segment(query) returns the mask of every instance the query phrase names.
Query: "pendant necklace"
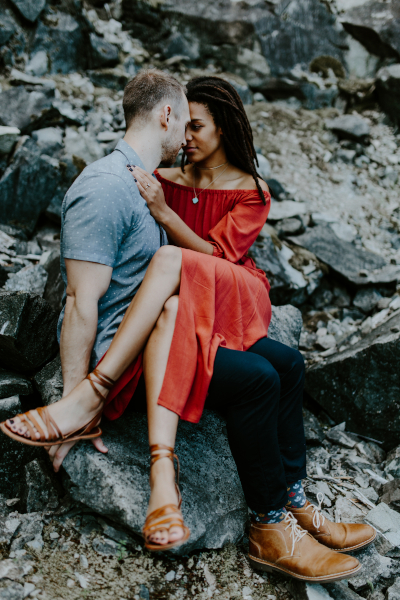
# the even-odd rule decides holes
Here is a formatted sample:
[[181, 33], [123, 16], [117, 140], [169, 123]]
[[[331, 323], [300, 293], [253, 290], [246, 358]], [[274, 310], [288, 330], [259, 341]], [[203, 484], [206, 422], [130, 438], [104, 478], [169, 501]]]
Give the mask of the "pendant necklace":
[[[194, 196], [192, 199], [193, 204], [197, 204], [199, 202], [199, 198], [198, 196], [217, 180], [227, 169], [229, 165], [229, 163], [225, 168], [215, 179], [211, 181], [209, 185], [204, 188], [196, 195], [195, 182], [195, 165], [193, 168], [193, 190]], [[219, 168], [217, 167], [213, 167], [212, 169]], [[219, 167], [223, 166], [224, 165], [219, 165]]]

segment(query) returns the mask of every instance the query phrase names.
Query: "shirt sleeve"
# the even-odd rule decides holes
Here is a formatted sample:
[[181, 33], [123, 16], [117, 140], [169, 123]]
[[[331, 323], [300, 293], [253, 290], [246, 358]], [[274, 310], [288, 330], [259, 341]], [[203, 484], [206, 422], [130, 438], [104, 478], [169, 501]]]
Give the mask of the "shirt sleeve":
[[257, 190], [254, 193], [248, 194], [211, 229], [208, 235], [208, 239], [214, 247], [213, 255], [217, 257], [223, 258], [235, 263], [242, 259], [256, 239], [266, 221], [270, 208], [271, 198], [270, 194], [265, 193], [266, 205], [263, 204]]
[[64, 258], [100, 263], [111, 267], [115, 266], [121, 244], [126, 234], [132, 226], [133, 210], [132, 195], [124, 181], [116, 175], [105, 173], [98, 173], [84, 178], [71, 187], [66, 196], [62, 232], [62, 250]]

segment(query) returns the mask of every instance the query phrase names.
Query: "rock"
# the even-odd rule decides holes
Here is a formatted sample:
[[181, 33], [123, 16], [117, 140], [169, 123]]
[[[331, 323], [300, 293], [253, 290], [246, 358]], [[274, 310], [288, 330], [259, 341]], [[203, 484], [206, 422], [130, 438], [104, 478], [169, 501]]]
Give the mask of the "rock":
[[0, 16], [0, 47], [5, 45], [11, 39], [14, 34], [16, 30], [16, 22], [3, 12]]
[[21, 523], [21, 522], [18, 518], [14, 518], [6, 516], [7, 517], [0, 517], [0, 544], [2, 545], [4, 544], [9, 545], [15, 533], [18, 529]]
[[115, 541], [105, 538], [97, 537], [93, 540], [92, 545], [93, 549], [99, 554], [103, 556], [116, 556], [118, 553], [118, 545]]
[[102, 87], [114, 90], [121, 91], [124, 89], [131, 78], [131, 75], [122, 69], [114, 68], [113, 69], [109, 68], [110, 69], [105, 68], [105, 69], [90, 70], [87, 74], [91, 82], [97, 87]]
[[40, 550], [43, 545], [42, 533], [44, 525], [41, 514], [37, 512], [25, 514], [18, 515], [21, 520], [21, 525], [16, 537], [14, 539], [11, 544], [10, 550], [15, 552], [15, 551], [24, 549], [25, 545], [27, 544], [35, 550]]
[[56, 336], [56, 330], [58, 315], [54, 312], [46, 301], [39, 297], [29, 293], [21, 292], [3, 292], [0, 296], [0, 361], [4, 367], [27, 373], [36, 370], [54, 356], [58, 347]]
[[275, 179], [271, 178], [273, 179], [267, 179], [266, 182], [268, 184], [270, 192], [273, 198], [277, 200], [283, 200], [283, 197], [284, 199], [286, 193], [284, 188], [280, 182]]
[[16, 127], [0, 126], [0, 154], [8, 154], [13, 148], [21, 133], [19, 129]]
[[304, 233], [304, 227], [303, 223], [300, 218], [293, 217], [295, 218], [286, 218], [281, 220], [277, 223], [276, 228], [279, 238], [287, 237], [292, 235], [296, 235]]
[[386, 463], [385, 471], [386, 475], [390, 475], [395, 478], [400, 478], [400, 446], [393, 449], [388, 453]]
[[261, 154], [257, 153], [258, 167], [256, 165], [256, 168], [258, 172], [261, 177], [265, 181], [269, 179], [271, 175], [271, 166], [269, 161]]
[[41, 154], [33, 139], [27, 138], [17, 149], [10, 164], [0, 179], [0, 194], [2, 198], [2, 210], [0, 216], [1, 223], [22, 229], [29, 233], [33, 232], [40, 214], [47, 208], [62, 178], [61, 170], [59, 161], [44, 154]]
[[23, 600], [25, 597], [24, 586], [15, 582], [1, 589], [0, 590], [0, 600]]
[[344, 28], [356, 39], [360, 42], [373, 54], [381, 57], [400, 58], [400, 18], [397, 2], [388, 3], [372, 0], [350, 10], [341, 18], [341, 22]]
[[32, 54], [42, 51], [46, 53], [49, 59], [50, 73], [67, 73], [79, 71], [85, 69], [88, 64], [87, 38], [85, 32], [85, 27], [71, 15], [64, 12], [54, 12], [50, 15], [48, 15], [45, 22], [40, 21], [36, 30], [31, 49]]
[[346, 583], [338, 582], [327, 584], [312, 584], [293, 579], [288, 582], [289, 589], [293, 596], [294, 600], [359, 600], [359, 596], [348, 587]]
[[31, 22], [35, 22], [40, 14], [44, 8], [46, 4], [46, 0], [11, 0], [13, 4], [17, 7], [22, 16]]
[[[389, 448], [398, 441], [398, 431], [400, 427], [398, 388], [400, 384], [400, 363], [397, 359], [400, 342], [400, 314], [395, 315], [348, 349], [330, 356], [324, 361], [309, 368], [306, 375], [306, 390], [328, 413], [337, 423], [346, 420], [348, 429], [354, 432], [384, 441], [384, 447]], [[397, 333], [391, 330], [398, 327]], [[386, 463], [389, 464], [389, 455]]]
[[371, 589], [371, 583], [374, 587], [380, 584], [387, 584], [394, 580], [392, 579], [400, 574], [400, 565], [399, 561], [385, 557], [379, 555], [374, 545], [373, 544], [358, 552], [356, 556], [363, 566], [362, 570], [355, 576], [349, 580], [349, 587], [357, 593], [363, 593]]
[[[206, 410], [199, 424], [195, 425], [181, 421], [175, 447], [181, 463], [181, 488], [183, 496], [183, 512], [186, 524], [191, 530], [191, 536], [188, 542], [178, 550], [181, 555], [195, 549], [220, 547], [230, 541], [234, 543], [241, 539], [247, 520], [247, 508], [234, 462], [231, 456], [227, 440], [222, 430], [225, 421], [216, 413]], [[149, 494], [148, 474], [149, 468], [147, 422], [144, 414], [126, 413], [122, 424], [121, 420], [104, 423], [104, 440], [109, 449], [108, 455], [101, 455], [91, 445], [83, 443], [73, 447], [63, 464], [69, 480], [68, 486], [73, 497], [97, 512], [120, 523], [139, 535], [145, 519]], [[193, 455], [198, 459], [193, 461]]]
[[340, 138], [341, 138], [364, 142], [368, 137], [370, 133], [370, 128], [368, 122], [360, 116], [356, 114], [346, 114], [326, 122], [326, 127], [337, 133]]
[[397, 281], [397, 274], [398, 268], [387, 264], [383, 258], [371, 252], [359, 249], [349, 243], [338, 238], [329, 226], [319, 225], [309, 229], [302, 235], [289, 238], [294, 244], [302, 246], [316, 255], [318, 259], [327, 265], [335, 272], [349, 282], [356, 285], [366, 285], [370, 283], [388, 283], [392, 281]]
[[31, 381], [17, 373], [3, 369], [0, 369], [0, 399], [9, 398], [13, 396], [23, 395], [28, 395], [32, 393], [33, 389]]
[[329, 593], [330, 597], [336, 600], [359, 600], [359, 596], [349, 588], [347, 582], [338, 581], [340, 582], [335, 582], [331, 583], [323, 584], [323, 586]]
[[21, 484], [21, 490], [19, 495], [24, 509], [27, 513], [40, 512], [48, 510], [55, 510], [59, 505], [58, 495], [52, 479], [44, 463], [36, 459], [26, 464], [24, 468], [24, 480]]
[[62, 298], [65, 286], [61, 276], [60, 265], [60, 253], [59, 249], [54, 249], [45, 254], [46, 256], [42, 255], [40, 262], [48, 275], [46, 285], [43, 296], [44, 298], [52, 307], [57, 313], [61, 313], [62, 303]]
[[53, 127], [49, 127], [38, 130], [32, 133], [32, 137], [36, 142], [38, 146], [42, 152], [51, 156], [54, 153], [58, 152], [62, 148], [63, 144], [63, 134], [62, 129]]
[[34, 54], [26, 65], [25, 70], [28, 74], [35, 76], [40, 77], [44, 75], [48, 72], [49, 66], [49, 60], [47, 54], [44, 50], [40, 50]]
[[258, 89], [263, 88], [270, 78], [270, 68], [267, 61], [263, 55], [243, 46], [235, 48], [227, 44], [221, 47], [220, 52], [219, 59], [222, 67], [225, 71], [237, 74], [246, 81], [251, 88]]
[[[37, 448], [32, 447], [13, 440], [2, 433], [0, 437], [0, 493], [4, 493], [10, 495], [17, 487], [21, 479], [21, 475], [20, 470], [26, 463], [34, 459], [37, 454]], [[6, 420], [24, 411], [23, 410], [18, 396], [14, 396], [9, 398], [0, 400], [0, 422]]]
[[400, 478], [397, 478], [383, 485], [381, 492], [380, 501], [384, 503], [390, 507], [393, 510], [400, 512]]
[[13, 68], [11, 71], [10, 83], [13, 85], [21, 85], [21, 84], [29, 86], [30, 89], [37, 89], [47, 91], [43, 88], [47, 88], [50, 90], [55, 90], [56, 84], [54, 80], [45, 78], [41, 78], [25, 73]]
[[301, 303], [307, 296], [307, 281], [301, 272], [293, 267], [289, 262], [294, 255], [293, 251], [286, 245], [281, 242], [266, 224], [261, 231], [256, 241], [250, 249], [250, 254], [255, 261], [258, 267], [264, 270], [268, 278], [271, 285], [270, 296], [273, 303], [278, 304], [283, 304], [288, 302]]
[[272, 316], [268, 332], [268, 337], [276, 341], [278, 341], [295, 349], [298, 349], [300, 335], [303, 323], [301, 313], [298, 309], [291, 305], [287, 305], [283, 306], [272, 306]]
[[[85, 160], [77, 156], [64, 156], [60, 159], [61, 180], [50, 202], [45, 211], [47, 217], [59, 225], [61, 225], [61, 210], [62, 202], [67, 191], [75, 179], [86, 166]], [[59, 261], [55, 255], [51, 255], [45, 263], [41, 263], [48, 272], [49, 276], [47, 286], [50, 291], [45, 290], [45, 298], [49, 292], [48, 298], [53, 307], [60, 306], [56, 302], [61, 301], [60, 292], [62, 296], [63, 283], [59, 273], [60, 266]], [[58, 311], [62, 309], [57, 308]]]
[[57, 401], [62, 397], [63, 389], [63, 381], [60, 357], [59, 355], [39, 371], [33, 378], [35, 386], [38, 390], [45, 405], [51, 404]]
[[0, 92], [0, 125], [18, 128], [23, 133], [30, 133], [33, 129], [37, 129], [54, 120], [57, 116], [57, 112], [52, 105], [52, 100], [54, 96], [54, 90], [50, 88], [43, 88], [40, 90], [28, 92], [23, 85]]
[[395, 123], [399, 124], [400, 120], [399, 116], [400, 112], [400, 63], [384, 67], [378, 71], [376, 83], [377, 94], [379, 102], [384, 111], [390, 116]]
[[7, 291], [18, 291], [29, 292], [43, 296], [48, 276], [44, 268], [40, 265], [33, 266], [29, 266], [25, 267], [16, 273], [8, 275], [8, 280], [3, 288]]
[[368, 522], [382, 533], [395, 532], [400, 532], [400, 514], [397, 512], [391, 509], [388, 505], [382, 502], [377, 506], [368, 512], [367, 518]]
[[386, 593], [385, 600], [400, 600], [400, 578], [398, 578], [394, 583], [394, 584], [387, 589]]
[[333, 428], [325, 433], [328, 440], [332, 441], [334, 443], [346, 448], [352, 449], [356, 446], [356, 442], [343, 431], [338, 430], [335, 428]]
[[309, 411], [303, 407], [303, 419], [305, 434], [306, 442], [311, 445], [320, 444], [324, 441], [325, 437], [324, 431], [319, 423], [317, 418]]
[[365, 313], [370, 313], [377, 305], [382, 297], [382, 295], [374, 289], [367, 289], [359, 290], [353, 300], [353, 305]]
[[89, 34], [90, 44], [90, 64], [93, 69], [105, 67], [114, 66], [118, 63], [119, 57], [118, 48], [92, 32]]
[[272, 204], [270, 212], [268, 216], [268, 221], [278, 221], [282, 219], [293, 217], [305, 214], [307, 211], [307, 205], [302, 202], [297, 202], [289, 200], [284, 200], [280, 202], [275, 202]]
[[87, 165], [103, 157], [104, 153], [101, 147], [93, 135], [82, 127], [77, 130], [68, 127], [65, 132], [64, 145], [65, 143], [65, 152], [72, 156], [78, 157], [84, 160]]

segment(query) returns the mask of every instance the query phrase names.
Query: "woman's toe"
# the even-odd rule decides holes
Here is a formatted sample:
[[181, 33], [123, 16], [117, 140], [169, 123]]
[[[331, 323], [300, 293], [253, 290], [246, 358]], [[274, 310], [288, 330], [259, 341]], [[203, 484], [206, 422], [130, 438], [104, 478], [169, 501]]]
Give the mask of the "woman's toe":
[[183, 534], [183, 529], [179, 527], [173, 527], [175, 528], [171, 528], [169, 536], [170, 541], [177, 541], [183, 538], [184, 532]]

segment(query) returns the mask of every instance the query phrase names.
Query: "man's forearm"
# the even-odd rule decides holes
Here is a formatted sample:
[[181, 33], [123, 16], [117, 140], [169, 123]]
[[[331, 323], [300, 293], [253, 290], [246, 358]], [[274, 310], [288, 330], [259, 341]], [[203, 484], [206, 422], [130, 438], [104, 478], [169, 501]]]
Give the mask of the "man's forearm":
[[60, 349], [64, 388], [63, 395], [65, 396], [85, 378], [88, 373], [91, 353], [96, 336], [98, 317], [98, 310], [97, 301], [85, 298], [84, 300], [68, 296], [67, 300], [60, 341]]

